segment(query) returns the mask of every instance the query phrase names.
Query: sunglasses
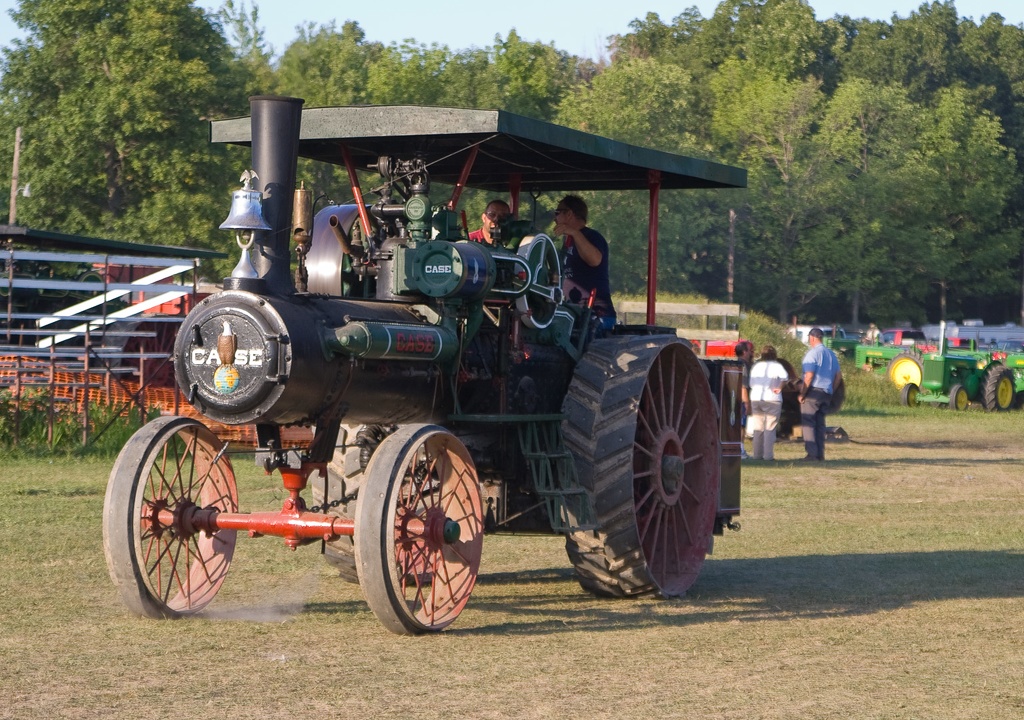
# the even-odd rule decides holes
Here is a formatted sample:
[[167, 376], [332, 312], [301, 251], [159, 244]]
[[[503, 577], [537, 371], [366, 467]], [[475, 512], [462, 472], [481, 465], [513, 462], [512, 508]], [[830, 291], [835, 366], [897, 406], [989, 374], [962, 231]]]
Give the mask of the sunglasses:
[[568, 212], [568, 208], [563, 207], [560, 207], [556, 208], [555, 213], [554, 213], [556, 216]]
[[509, 214], [496, 212], [494, 211], [490, 211], [485, 213], [486, 217], [493, 221], [499, 221], [507, 219], [509, 216]]

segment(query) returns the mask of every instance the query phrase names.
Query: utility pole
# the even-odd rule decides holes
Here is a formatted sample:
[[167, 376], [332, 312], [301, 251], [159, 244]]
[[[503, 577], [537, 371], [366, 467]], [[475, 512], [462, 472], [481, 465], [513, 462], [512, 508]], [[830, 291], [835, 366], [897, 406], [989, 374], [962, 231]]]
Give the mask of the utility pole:
[[20, 148], [22, 135], [22, 129], [20, 126], [16, 128], [16, 133], [13, 160], [12, 177], [9, 212], [9, 224], [14, 226], [16, 219], [16, 207], [19, 179]]
[[729, 242], [728, 247], [727, 270], [727, 297], [730, 304], [734, 302], [735, 276], [735, 247], [736, 243], [735, 234], [737, 215], [735, 209], [729, 209], [729, 230], [728, 234]]

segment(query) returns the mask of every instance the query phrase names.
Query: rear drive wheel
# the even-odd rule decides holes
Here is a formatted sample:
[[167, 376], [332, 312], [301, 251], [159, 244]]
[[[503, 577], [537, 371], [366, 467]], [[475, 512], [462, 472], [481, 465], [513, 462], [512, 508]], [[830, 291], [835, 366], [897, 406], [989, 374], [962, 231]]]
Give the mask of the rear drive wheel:
[[385, 627], [396, 634], [416, 634], [443, 629], [453, 622], [468, 602], [478, 574], [483, 542], [483, 508], [476, 471], [467, 449], [460, 440], [442, 427], [431, 425], [411, 425], [400, 428], [382, 441], [367, 465], [355, 525], [355, 550], [361, 585], [369, 607]]
[[922, 368], [919, 355], [911, 352], [902, 352], [891, 360], [888, 367], [888, 377], [899, 390], [908, 383], [913, 383], [920, 388], [922, 380]]
[[989, 368], [985, 377], [982, 399], [985, 409], [989, 411], [1004, 411], [1009, 409], [1014, 405], [1015, 395], [1015, 384], [1012, 371], [1003, 365], [997, 364]]
[[963, 385], [959, 384], [955, 384], [950, 388], [949, 395], [949, 408], [956, 411], [961, 411], [966, 410], [969, 404], [969, 399], [967, 391]]
[[[383, 438], [396, 428], [391, 425], [342, 425], [334, 455], [328, 466], [326, 482], [320, 478], [310, 480], [311, 493], [314, 501], [324, 513], [350, 519], [356, 518], [356, 506], [360, 490], [364, 482], [366, 463]], [[339, 572], [340, 577], [347, 582], [359, 583], [353, 536], [342, 536], [324, 544], [323, 551], [325, 561]]]
[[901, 404], [906, 407], [917, 407], [919, 404], [918, 394], [919, 396], [919, 389], [917, 385], [913, 383], [908, 383], [901, 389]]
[[629, 336], [596, 340], [578, 364], [563, 407], [566, 444], [574, 455], [581, 485], [590, 493], [596, 515], [597, 529], [572, 531], [567, 537], [567, 551], [583, 588], [598, 595], [617, 596], [656, 593], [666, 596], [682, 596], [694, 583], [710, 548], [718, 502], [720, 475], [719, 421], [705, 370], [688, 345], [668, 336], [652, 337]]

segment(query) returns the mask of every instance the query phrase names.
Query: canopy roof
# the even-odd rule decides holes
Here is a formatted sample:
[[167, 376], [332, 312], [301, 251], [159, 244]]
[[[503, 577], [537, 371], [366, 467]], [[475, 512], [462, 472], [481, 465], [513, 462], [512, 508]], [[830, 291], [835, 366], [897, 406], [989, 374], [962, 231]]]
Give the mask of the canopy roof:
[[51, 249], [69, 251], [82, 251], [113, 252], [178, 258], [199, 259], [222, 259], [228, 257], [227, 253], [199, 248], [158, 245], [99, 238], [36, 229], [15, 225], [0, 225], [0, 240], [18, 245], [35, 249]]
[[[433, 181], [456, 185], [471, 147], [479, 144], [479, 150], [466, 186], [497, 192], [508, 190], [511, 175], [519, 174], [523, 191], [548, 191], [648, 189], [650, 169], [660, 171], [660, 188], [746, 188], [746, 169], [632, 145], [499, 110], [481, 110], [412, 106], [351, 106], [302, 109], [299, 156], [334, 164], [343, 164], [341, 145], [347, 146], [357, 168], [373, 167], [382, 154], [404, 159], [423, 157]], [[213, 121], [211, 125], [211, 142], [251, 145], [249, 117]]]

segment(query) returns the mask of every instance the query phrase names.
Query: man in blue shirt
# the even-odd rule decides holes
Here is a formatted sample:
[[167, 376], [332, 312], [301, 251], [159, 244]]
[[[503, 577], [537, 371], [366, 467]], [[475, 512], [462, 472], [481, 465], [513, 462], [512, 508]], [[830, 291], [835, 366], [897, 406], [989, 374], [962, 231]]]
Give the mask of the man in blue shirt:
[[842, 376], [838, 359], [834, 353], [822, 344], [823, 331], [815, 326], [808, 334], [808, 342], [810, 348], [802, 360], [803, 388], [800, 393], [802, 430], [806, 453], [805, 461], [824, 461], [825, 427], [825, 415], [831, 404], [833, 391]]
[[563, 289], [570, 302], [588, 304], [593, 293], [593, 311], [605, 329], [611, 329], [615, 323], [616, 315], [610, 294], [608, 244], [605, 238], [597, 231], [587, 226], [588, 208], [583, 198], [573, 195], [567, 195], [556, 205], [554, 235], [565, 235], [563, 278]]

